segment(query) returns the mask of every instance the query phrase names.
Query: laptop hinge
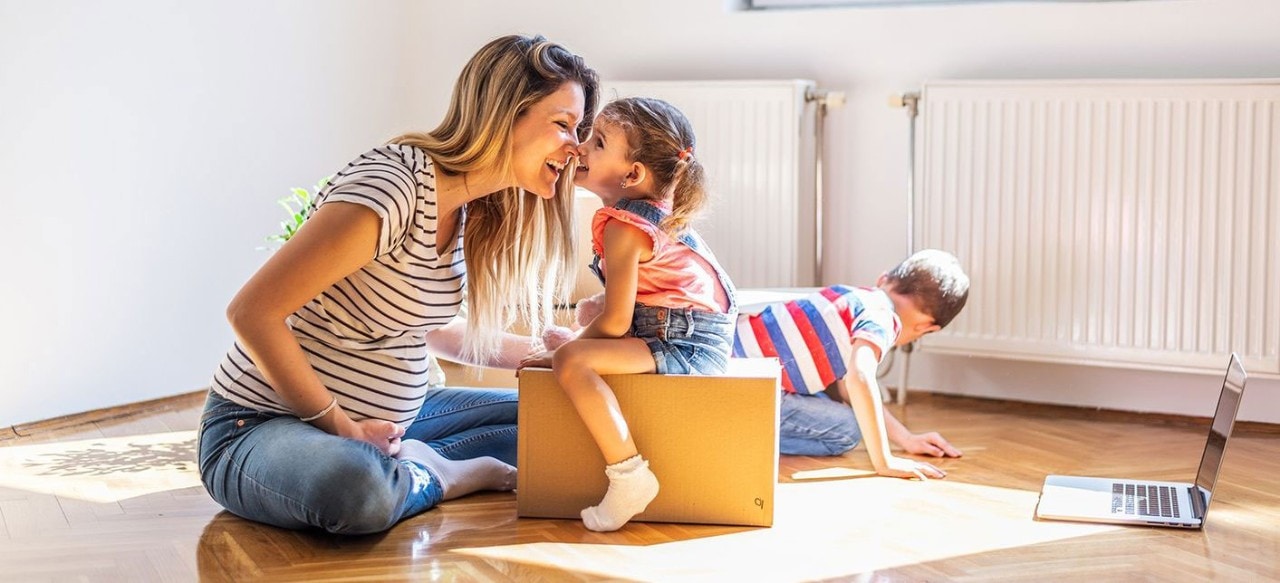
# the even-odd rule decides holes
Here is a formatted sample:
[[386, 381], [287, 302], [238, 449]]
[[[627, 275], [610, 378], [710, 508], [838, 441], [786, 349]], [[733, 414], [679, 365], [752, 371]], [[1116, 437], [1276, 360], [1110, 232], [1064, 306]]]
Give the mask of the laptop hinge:
[[1207, 504], [1204, 498], [1204, 494], [1198, 486], [1194, 485], [1189, 487], [1189, 496], [1192, 503], [1194, 515], [1195, 518], [1203, 520]]

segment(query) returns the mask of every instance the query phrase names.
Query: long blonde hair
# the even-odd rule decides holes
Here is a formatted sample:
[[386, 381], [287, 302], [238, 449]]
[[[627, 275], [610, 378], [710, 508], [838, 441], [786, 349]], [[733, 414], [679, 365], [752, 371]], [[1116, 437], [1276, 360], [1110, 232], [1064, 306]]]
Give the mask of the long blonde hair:
[[[554, 198], [546, 201], [517, 187], [506, 188], [467, 203], [463, 254], [467, 265], [467, 329], [462, 350], [477, 363], [489, 362], [501, 348], [501, 333], [518, 321], [526, 323], [535, 339], [551, 320], [555, 301], [567, 299], [573, 287], [576, 237], [573, 205], [572, 164], [561, 175]], [[472, 57], [458, 77], [445, 119], [432, 132], [403, 134], [390, 142], [418, 147], [428, 152], [438, 170], [450, 175], [495, 168], [502, 176], [512, 178], [512, 129], [517, 119], [531, 106], [569, 82], [580, 84], [585, 98], [584, 118], [578, 129], [579, 140], [589, 135], [598, 97], [598, 76], [580, 57], [541, 36], [508, 35], [489, 42]]]
[[631, 97], [612, 101], [604, 106], [597, 119], [597, 123], [609, 123], [621, 129], [625, 134], [630, 148], [626, 156], [627, 162], [639, 162], [647, 167], [654, 181], [655, 193], [660, 200], [672, 199], [672, 211], [660, 226], [669, 234], [677, 235], [686, 230], [707, 205], [709, 201], [705, 183], [705, 171], [695, 155], [696, 138], [691, 123], [679, 109], [665, 101], [653, 98]]

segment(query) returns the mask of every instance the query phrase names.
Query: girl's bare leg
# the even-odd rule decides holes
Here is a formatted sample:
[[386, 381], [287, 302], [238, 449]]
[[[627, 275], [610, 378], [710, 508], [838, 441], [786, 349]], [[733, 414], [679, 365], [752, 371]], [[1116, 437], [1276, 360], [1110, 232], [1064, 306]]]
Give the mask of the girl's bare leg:
[[602, 380], [601, 375], [614, 374], [648, 373], [657, 370], [652, 354], [644, 341], [634, 338], [611, 339], [578, 339], [566, 344], [556, 351], [552, 367], [559, 384], [570, 399], [599, 448], [607, 464], [613, 464], [635, 456], [637, 451], [626, 421], [623, 417], [612, 389]]
[[633, 338], [614, 339], [579, 339], [562, 346], [556, 353], [553, 363], [554, 373], [599, 447], [608, 465], [605, 472], [610, 481], [609, 489], [599, 505], [584, 509], [581, 514], [586, 526], [595, 531], [615, 531], [648, 506], [658, 493], [658, 483], [646, 460], [640, 456], [612, 389], [602, 380], [601, 375], [654, 372], [656, 367], [652, 354], [644, 341]]

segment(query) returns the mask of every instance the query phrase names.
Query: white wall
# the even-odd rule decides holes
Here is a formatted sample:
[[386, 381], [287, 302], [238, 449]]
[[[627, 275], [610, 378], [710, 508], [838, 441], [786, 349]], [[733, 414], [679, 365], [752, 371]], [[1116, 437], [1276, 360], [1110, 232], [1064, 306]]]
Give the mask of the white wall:
[[[477, 0], [451, 6], [457, 21], [432, 42], [451, 68], [485, 39], [510, 32], [540, 32], [582, 54], [606, 79], [659, 80], [774, 78], [814, 78], [822, 88], [847, 91], [850, 104], [831, 113], [828, 127], [826, 281], [866, 284], [905, 255], [905, 190], [907, 134], [905, 113], [887, 106], [889, 95], [919, 88], [925, 80], [976, 78], [1187, 77], [1280, 77], [1279, 3], [1272, 0], [1157, 0], [1115, 3], [1020, 3], [749, 12], [732, 10], [735, 0], [651, 0], [625, 3], [552, 0], [524, 3]], [[914, 355], [910, 385], [936, 391], [1078, 405], [1199, 415], [1210, 412], [1220, 378], [1201, 376], [929, 355], [926, 350]], [[1280, 381], [1253, 379], [1241, 411], [1244, 419], [1280, 422]], [[444, 92], [424, 94], [424, 111], [442, 111]], [[452, 69], [426, 63], [427, 70], [442, 74]]]
[[110, 2], [0, 0], [0, 305], [4, 309], [0, 337], [0, 427], [204, 388], [232, 337], [222, 313], [231, 296], [266, 257], [264, 236], [278, 231], [283, 212], [274, 200], [337, 170], [358, 153], [408, 128], [420, 40], [415, 1], [346, 2], [337, 0], [173, 2], [162, 0], [117, 0]]
[[[1091, 4], [1047, 3], [748, 12], [728, 10], [732, 0], [587, 1], [285, 0], [185, 3], [139, 0], [107, 2], [0, 0], [0, 281], [5, 333], [0, 339], [0, 426], [189, 391], [204, 386], [231, 337], [222, 315], [227, 300], [266, 256], [257, 249], [282, 216], [273, 200], [338, 169], [353, 155], [405, 129], [426, 129], [442, 116], [451, 84], [465, 59], [493, 35], [537, 31], [576, 49], [609, 80], [808, 78], [849, 93], [849, 106], [832, 113], [829, 127], [827, 281], [867, 283], [905, 252], [906, 116], [885, 106], [887, 97], [935, 78], [1150, 77], [1280, 77], [1280, 36], [1273, 34], [1278, 9], [1274, 0], [1177, 0]], [[943, 391], [1200, 414], [1208, 378], [920, 355], [914, 361], [912, 385]], [[1252, 382], [1243, 418], [1280, 422], [1280, 383]]]

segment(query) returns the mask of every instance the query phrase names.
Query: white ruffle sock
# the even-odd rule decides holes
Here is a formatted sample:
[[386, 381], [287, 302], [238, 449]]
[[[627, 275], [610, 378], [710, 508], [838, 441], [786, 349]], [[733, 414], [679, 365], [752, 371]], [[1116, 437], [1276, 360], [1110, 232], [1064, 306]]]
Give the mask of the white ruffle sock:
[[607, 466], [605, 472], [609, 480], [609, 486], [603, 500], [597, 505], [585, 509], [580, 513], [585, 526], [592, 531], [605, 532], [617, 530], [627, 523], [631, 518], [643, 511], [656, 496], [659, 489], [658, 480], [649, 468], [648, 463], [640, 454], [623, 461]]

